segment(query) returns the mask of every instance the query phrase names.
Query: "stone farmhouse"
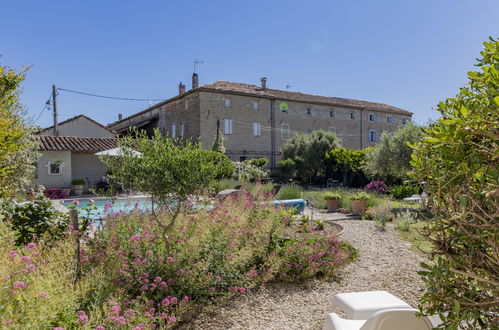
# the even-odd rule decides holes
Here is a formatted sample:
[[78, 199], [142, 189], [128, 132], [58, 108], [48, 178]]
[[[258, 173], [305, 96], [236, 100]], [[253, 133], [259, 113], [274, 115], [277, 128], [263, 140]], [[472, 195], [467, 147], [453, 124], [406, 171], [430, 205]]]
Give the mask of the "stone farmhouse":
[[119, 120], [107, 126], [122, 135], [127, 133], [132, 126], [152, 132], [153, 128], [159, 128], [163, 134], [175, 137], [199, 139], [205, 148], [210, 148], [214, 141], [218, 127], [225, 137], [226, 154], [233, 160], [240, 161], [251, 158], [264, 157], [270, 159], [270, 166], [274, 167], [279, 159], [281, 146], [294, 135], [320, 130], [335, 132], [341, 138], [344, 147], [356, 150], [372, 146], [377, 142], [382, 132], [392, 132], [412, 119], [412, 112], [385, 104], [351, 99], [313, 95], [290, 91], [267, 88], [267, 79], [262, 77], [260, 86], [247, 84], [221, 81], [198, 86], [198, 74], [193, 74], [192, 87], [188, 92], [182, 82], [179, 86], [179, 94], [126, 118], [119, 116]]

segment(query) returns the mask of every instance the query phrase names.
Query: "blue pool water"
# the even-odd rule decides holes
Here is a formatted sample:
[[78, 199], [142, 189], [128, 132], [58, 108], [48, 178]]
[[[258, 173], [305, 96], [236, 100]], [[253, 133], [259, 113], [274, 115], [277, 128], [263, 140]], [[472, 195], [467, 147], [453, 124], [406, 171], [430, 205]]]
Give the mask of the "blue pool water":
[[[145, 197], [137, 198], [117, 199], [113, 202], [111, 199], [99, 198], [92, 201], [96, 209], [91, 211], [88, 217], [94, 220], [98, 220], [110, 215], [118, 213], [130, 213], [134, 211], [142, 213], [147, 213], [151, 212], [152, 204], [151, 199]], [[293, 200], [279, 200], [273, 201], [273, 205], [283, 205], [286, 207], [294, 207], [296, 215], [304, 211], [305, 207], [305, 201], [301, 199], [297, 199]], [[62, 203], [66, 207], [70, 205], [75, 206], [78, 210], [80, 215], [87, 216], [85, 209], [91, 204], [90, 199], [78, 199], [79, 204], [75, 205], [73, 200], [68, 199]], [[205, 207], [209, 209], [213, 206], [209, 205]], [[203, 207], [203, 206], [194, 206], [194, 208]]]
[[[89, 215], [91, 219], [97, 220], [112, 214], [121, 213], [130, 213], [133, 211], [147, 213], [151, 211], [152, 203], [150, 199], [145, 197], [141, 198], [116, 199], [114, 202], [110, 199], [95, 199], [93, 203], [97, 210], [92, 210]], [[74, 200], [65, 200], [62, 205], [66, 206], [73, 205], [79, 210], [79, 214], [86, 215], [86, 214], [84, 209], [89, 207], [90, 199], [78, 199], [79, 203], [78, 205], [74, 205]]]

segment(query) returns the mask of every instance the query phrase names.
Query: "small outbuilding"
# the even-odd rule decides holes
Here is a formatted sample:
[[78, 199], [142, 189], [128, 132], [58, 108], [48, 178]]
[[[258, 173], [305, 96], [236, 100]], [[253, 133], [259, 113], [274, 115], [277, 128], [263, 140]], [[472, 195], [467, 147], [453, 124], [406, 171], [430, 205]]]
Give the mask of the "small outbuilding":
[[56, 131], [53, 126], [45, 129], [37, 136], [40, 155], [37, 162], [37, 183], [42, 185], [49, 189], [67, 189], [71, 187], [71, 182], [76, 179], [82, 179], [85, 183], [84, 188], [85, 192], [96, 185], [106, 173], [107, 167], [95, 153], [117, 148], [117, 139], [114, 131], [84, 115], [80, 115], [59, 123]]

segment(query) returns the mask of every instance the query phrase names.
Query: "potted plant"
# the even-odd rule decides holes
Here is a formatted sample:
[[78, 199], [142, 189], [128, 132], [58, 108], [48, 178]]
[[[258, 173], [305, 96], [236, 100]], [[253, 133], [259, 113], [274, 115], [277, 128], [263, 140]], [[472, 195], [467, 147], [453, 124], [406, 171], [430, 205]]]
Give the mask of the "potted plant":
[[341, 199], [341, 195], [339, 193], [335, 192], [326, 192], [324, 195], [324, 200], [325, 198], [327, 204], [328, 212], [336, 212], [338, 208], [340, 199]]
[[352, 204], [352, 213], [357, 214], [359, 214], [366, 210], [367, 206], [367, 202], [369, 199], [369, 195], [365, 192], [360, 192], [356, 194], [355, 194], [350, 197]]
[[71, 183], [74, 195], [82, 195], [84, 187], [85, 182], [84, 179], [73, 179]]

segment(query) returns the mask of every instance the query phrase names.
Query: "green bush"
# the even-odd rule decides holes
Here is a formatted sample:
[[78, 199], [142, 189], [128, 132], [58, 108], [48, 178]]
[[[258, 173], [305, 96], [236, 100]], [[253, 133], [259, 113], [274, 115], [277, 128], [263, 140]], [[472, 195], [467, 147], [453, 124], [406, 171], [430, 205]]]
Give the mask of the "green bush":
[[71, 181], [71, 185], [83, 185], [85, 184], [85, 180], [83, 179], [75, 179]]
[[27, 201], [19, 203], [14, 201], [3, 201], [0, 206], [5, 221], [9, 223], [16, 232], [16, 237], [15, 242], [19, 247], [33, 241], [34, 237], [40, 237], [47, 234], [53, 240], [60, 238], [67, 227], [68, 221], [67, 216], [57, 211], [53, 208], [50, 200], [42, 196], [32, 201]]
[[401, 199], [412, 196], [412, 195], [421, 193], [421, 191], [422, 191], [420, 187], [415, 185], [404, 184], [402, 185], [395, 185], [390, 187], [389, 190], [393, 198], [397, 199]]
[[279, 191], [276, 197], [280, 200], [293, 199], [297, 199], [302, 198], [302, 195], [303, 189], [301, 186], [292, 184], [293, 185], [283, 185]]
[[367, 201], [371, 199], [370, 195], [365, 192], [359, 192], [354, 194], [353, 193], [350, 197], [350, 200], [363, 200]]
[[278, 174], [283, 180], [288, 181], [294, 178], [296, 174], [296, 165], [294, 160], [290, 158], [286, 159], [284, 159], [278, 162], [277, 165], [277, 172]]
[[337, 192], [331, 192], [329, 191], [324, 193], [323, 198], [326, 200], [340, 200], [341, 198], [341, 194]]
[[262, 169], [247, 162], [241, 162], [236, 165], [236, 169], [232, 177], [233, 179], [237, 179], [243, 182], [254, 182], [258, 179], [268, 178], [268, 172]]
[[396, 219], [396, 226], [399, 231], [408, 232], [410, 229], [410, 225], [417, 222], [417, 215], [412, 212], [408, 210], [401, 212], [397, 214]]
[[268, 163], [268, 159], [266, 158], [254, 158], [250, 160], [249, 161], [250, 164], [259, 168], [264, 168], [267, 164]]

